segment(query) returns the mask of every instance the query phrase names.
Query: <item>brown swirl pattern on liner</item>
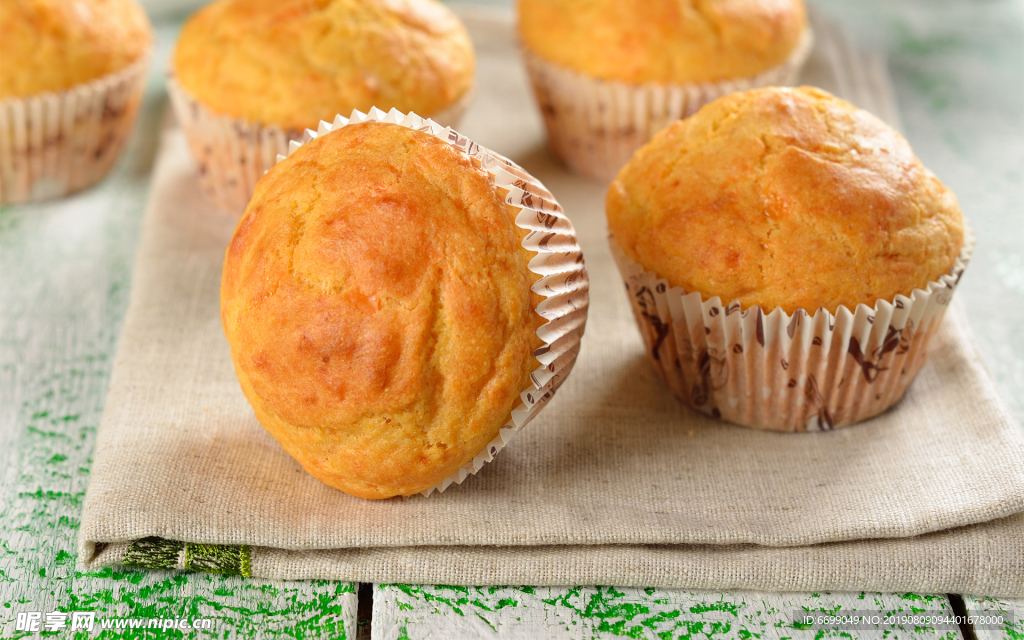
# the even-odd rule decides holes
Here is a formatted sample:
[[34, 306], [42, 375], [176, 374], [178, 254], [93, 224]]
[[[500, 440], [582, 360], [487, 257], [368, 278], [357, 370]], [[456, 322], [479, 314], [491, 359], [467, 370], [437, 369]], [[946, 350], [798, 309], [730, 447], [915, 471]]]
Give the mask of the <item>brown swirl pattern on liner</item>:
[[354, 110], [348, 119], [339, 115], [330, 123], [321, 121], [316, 131], [307, 129], [299, 140], [290, 140], [286, 154], [277, 155], [276, 161], [280, 161], [308, 142], [337, 128], [369, 121], [390, 123], [427, 133], [447, 142], [465, 154], [489, 175], [495, 187], [505, 194], [506, 203], [520, 210], [514, 223], [528, 232], [522, 241], [523, 248], [536, 254], [529, 263], [530, 270], [540, 276], [531, 289], [545, 298], [536, 308], [536, 312], [548, 321], [536, 330], [544, 344], [533, 352], [540, 365], [531, 375], [531, 384], [519, 394], [521, 402], [511, 412], [510, 419], [491, 442], [469, 462], [438, 484], [423, 491], [420, 495], [429, 496], [435, 491], [442, 492], [452, 484], [459, 484], [482, 468], [547, 404], [574, 365], [584, 331], [589, 303], [589, 278], [573, 226], [561, 207], [542, 183], [514, 162], [481, 146], [454, 130], [412, 113], [404, 114], [394, 109], [386, 113], [373, 107], [367, 114]]
[[0, 99], [0, 204], [31, 202], [64, 196], [95, 184], [109, 172], [118, 158], [132, 130], [142, 101], [150, 58], [146, 55], [119, 71], [56, 93], [47, 92], [32, 97]]
[[641, 146], [674, 121], [690, 116], [702, 106], [724, 95], [738, 91], [774, 85], [786, 86], [793, 83], [811, 50], [813, 36], [809, 27], [788, 59], [783, 64], [752, 77], [691, 84], [653, 84], [633, 85], [621, 82], [598, 80], [551, 63], [520, 46], [536, 100], [544, 120], [550, 146], [555, 154], [577, 172], [588, 177], [610, 181]]
[[738, 302], [723, 304], [719, 297], [702, 300], [701, 293], [675, 288], [625, 255], [610, 235], [609, 242], [627, 290], [649, 358], [660, 378], [685, 404], [708, 415], [753, 428], [786, 431], [829, 430], [859, 422], [881, 413], [900, 399], [927, 359], [927, 346], [938, 327], [972, 253], [975, 239], [966, 220], [964, 246], [949, 273], [906, 296], [898, 295], [891, 301], [879, 300], [873, 308], [860, 304], [854, 311], [842, 306], [835, 315], [822, 308], [812, 314], [798, 309], [791, 317], [779, 308], [767, 313], [755, 306], [742, 311]]
[[169, 95], [178, 122], [184, 131], [189, 148], [195, 162], [201, 188], [208, 199], [221, 211], [238, 217], [243, 213], [258, 180], [277, 160], [278, 155], [286, 152], [288, 140], [301, 137], [301, 131], [287, 131], [277, 126], [267, 126], [218, 115], [207, 108], [188, 93], [175, 78], [173, 71], [169, 71], [167, 81]]
[[[265, 125], [218, 114], [212, 111], [192, 96], [176, 79], [172, 68], [167, 74], [168, 90], [176, 118], [185, 132], [188, 145], [196, 164], [201, 186], [205, 195], [220, 211], [239, 217], [243, 214], [258, 181], [277, 161], [278, 156], [289, 153], [288, 141], [302, 138], [304, 132], [273, 125]], [[441, 122], [457, 124], [472, 100], [474, 92], [473, 87], [455, 103], [435, 116]]]

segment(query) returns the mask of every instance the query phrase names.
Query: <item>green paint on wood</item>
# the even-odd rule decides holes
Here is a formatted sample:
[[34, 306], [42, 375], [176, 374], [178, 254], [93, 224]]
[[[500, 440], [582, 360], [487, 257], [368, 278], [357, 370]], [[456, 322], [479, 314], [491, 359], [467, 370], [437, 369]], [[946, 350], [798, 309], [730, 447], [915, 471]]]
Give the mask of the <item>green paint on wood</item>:
[[738, 616], [740, 607], [734, 604], [724, 601], [713, 603], [704, 603], [690, 608], [690, 613], [702, 613], [710, 611], [722, 611], [727, 612], [735, 616]]
[[431, 587], [427, 587], [412, 585], [394, 584], [396, 585], [387, 585], [398, 589], [410, 597], [427, 602], [436, 602], [446, 605], [455, 613], [460, 616], [466, 616], [462, 608], [470, 603], [468, 597], [459, 597], [453, 598], [439, 595], [431, 591], [435, 589], [456, 590], [456, 592], [468, 594], [468, 589], [464, 587], [455, 587], [447, 585], [438, 585]]
[[940, 54], [947, 53], [964, 46], [965, 42], [952, 32], [939, 33], [917, 34], [906, 22], [900, 21], [893, 24], [893, 32], [897, 47], [901, 53], [917, 56], [926, 56], [930, 57]]
[[[935, 600], [928, 608], [949, 609], [943, 596], [921, 596], [913, 593], [908, 600], [899, 595], [835, 594], [824, 592], [813, 594], [763, 594], [748, 600], [745, 594], [724, 592], [689, 592], [668, 590], [595, 587], [556, 588], [552, 587], [520, 588], [471, 587], [465, 588], [404, 585], [381, 585], [378, 596], [395, 603], [391, 614], [385, 614], [382, 624], [395, 629], [403, 619], [408, 633], [414, 636], [433, 635], [445, 627], [444, 619], [459, 616], [448, 606], [436, 606], [444, 600], [452, 600], [452, 594], [468, 593], [469, 602], [464, 605], [456, 603], [466, 616], [480, 618], [488, 627], [524, 637], [545, 636], [541, 630], [564, 630], [564, 637], [597, 640], [620, 638], [657, 638], [665, 640], [735, 638], [746, 640], [785, 638], [851, 638], [851, 633], [835, 630], [809, 632], [789, 618], [793, 610], [833, 613], [841, 609], [862, 608], [865, 600], [874, 600], [880, 613], [892, 613], [921, 598]], [[943, 636], [930, 629], [897, 629], [882, 629], [871, 637], [928, 638], [934, 640]], [[515, 611], [502, 611], [502, 603], [516, 607]]]
[[497, 627], [493, 624], [486, 618], [477, 612], [473, 612], [477, 617], [490, 627], [492, 631], [497, 632]]

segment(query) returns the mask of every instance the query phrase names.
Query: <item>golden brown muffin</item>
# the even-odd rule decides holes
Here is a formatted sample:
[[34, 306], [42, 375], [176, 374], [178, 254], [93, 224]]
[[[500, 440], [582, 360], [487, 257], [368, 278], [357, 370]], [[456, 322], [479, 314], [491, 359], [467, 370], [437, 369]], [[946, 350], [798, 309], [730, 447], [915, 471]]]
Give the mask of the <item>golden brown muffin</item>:
[[475, 59], [469, 36], [458, 18], [436, 0], [219, 0], [198, 11], [184, 26], [173, 56], [174, 71], [183, 87], [204, 104], [219, 114], [289, 129], [315, 128], [320, 120], [330, 120], [337, 114], [347, 115], [354, 109], [365, 111], [374, 106], [386, 111], [395, 108], [428, 117], [458, 101], [472, 88]]
[[621, 0], [518, 0], [519, 35], [527, 49], [550, 62], [595, 78], [636, 84], [649, 83], [687, 83], [751, 77], [783, 63], [796, 48], [807, 28], [806, 13], [802, 0], [652, 0], [631, 3]]
[[780, 307], [788, 311], [848, 308], [909, 294], [950, 270], [963, 244], [962, 215], [954, 195], [916, 158], [906, 140], [878, 118], [816, 88], [766, 88], [728, 95], [702, 108], [697, 114], [661, 132], [626, 164], [609, 189], [606, 202], [609, 230], [628, 257], [683, 289], [768, 310]]
[[0, 98], [25, 97], [49, 91], [60, 91], [123, 69], [149, 52], [152, 42], [151, 27], [141, 6], [133, 0], [4, 0], [0, 5]]
[[536, 278], [527, 267], [531, 255], [520, 244], [525, 232], [514, 225], [515, 213], [485, 174], [463, 154], [434, 136], [391, 124], [365, 123], [347, 126], [313, 140], [270, 170], [261, 180], [226, 253], [221, 292], [222, 320], [239, 380], [261, 423], [309, 473], [332, 487], [366, 499], [415, 494], [438, 483], [480, 452], [505, 424], [538, 363], [532, 352], [542, 343], [535, 333], [544, 320], [534, 311], [541, 298], [530, 290]]

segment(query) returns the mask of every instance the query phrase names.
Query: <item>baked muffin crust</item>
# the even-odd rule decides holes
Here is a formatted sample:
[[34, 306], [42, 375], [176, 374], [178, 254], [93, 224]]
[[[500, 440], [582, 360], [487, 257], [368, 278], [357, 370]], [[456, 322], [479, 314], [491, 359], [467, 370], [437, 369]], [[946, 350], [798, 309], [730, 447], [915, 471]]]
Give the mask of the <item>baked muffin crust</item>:
[[357, 109], [365, 111], [374, 106], [386, 111], [393, 108], [429, 117], [463, 97], [472, 85], [475, 59], [468, 33], [455, 15], [435, 0], [220, 0], [201, 9], [185, 23], [174, 53], [174, 71], [184, 89], [219, 114], [289, 129], [315, 128], [318, 122]]
[[313, 140], [270, 170], [262, 179], [226, 253], [221, 295], [222, 319], [240, 383], [262, 424], [308, 472], [330, 486], [363, 498], [380, 498], [418, 493], [441, 481], [482, 450], [506, 422], [538, 363], [532, 353], [542, 343], [535, 333], [544, 320], [533, 310], [541, 298], [529, 289], [537, 277], [527, 269], [531, 255], [520, 244], [525, 232], [513, 224], [517, 212], [469, 158], [434, 136], [391, 124], [365, 123], [347, 126]]
[[806, 29], [806, 12], [802, 0], [645, 0], [641, 3], [620, 0], [518, 0], [519, 36], [530, 51], [551, 62], [595, 78], [636, 84], [649, 83], [688, 83], [750, 77], [783, 63], [796, 48]]
[[151, 27], [141, 6], [133, 0], [4, 0], [0, 7], [0, 98], [25, 97], [49, 91], [60, 91], [123, 69], [148, 53], [152, 43]]
[[873, 305], [879, 299], [891, 300], [898, 294], [907, 295], [950, 270], [963, 244], [963, 221], [956, 198], [914, 155], [906, 140], [878, 118], [820, 90], [804, 87], [797, 89], [768, 88], [727, 95], [660, 133], [625, 166], [609, 188], [606, 201], [609, 229], [626, 255], [676, 286], [747, 307], [758, 305], [767, 311], [779, 307], [791, 313], [800, 308], [812, 313], [823, 307], [834, 314], [839, 306]]

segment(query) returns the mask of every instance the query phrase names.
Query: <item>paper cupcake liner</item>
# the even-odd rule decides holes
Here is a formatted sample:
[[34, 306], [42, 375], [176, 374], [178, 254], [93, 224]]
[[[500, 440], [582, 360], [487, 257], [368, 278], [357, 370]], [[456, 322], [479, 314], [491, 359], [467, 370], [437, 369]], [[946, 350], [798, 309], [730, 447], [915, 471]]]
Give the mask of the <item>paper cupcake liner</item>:
[[[277, 156], [288, 152], [288, 141], [302, 138], [302, 131], [287, 129], [274, 125], [265, 125], [214, 113], [183, 88], [170, 70], [168, 74], [168, 88], [175, 114], [186, 135], [190, 150], [196, 162], [201, 186], [206, 196], [223, 212], [238, 216], [242, 215], [253, 193], [257, 181], [276, 162]], [[456, 125], [470, 104], [473, 94], [472, 87], [456, 102], [436, 115], [438, 121]]]
[[533, 352], [540, 365], [530, 376], [531, 382], [520, 394], [520, 403], [512, 410], [508, 421], [485, 447], [467, 463], [439, 483], [423, 491], [421, 495], [428, 496], [435, 491], [442, 492], [452, 484], [459, 484], [482, 468], [546, 405], [574, 365], [584, 331], [589, 301], [589, 280], [574, 228], [561, 207], [541, 182], [510, 160], [481, 146], [450, 128], [411, 113], [407, 115], [393, 109], [387, 113], [374, 108], [365, 114], [355, 110], [348, 119], [338, 115], [332, 123], [321, 122], [316, 131], [307, 130], [300, 141], [289, 142], [288, 156], [305, 143], [340, 127], [366, 122], [390, 123], [430, 134], [448, 143], [472, 159], [473, 163], [488, 173], [494, 185], [505, 192], [505, 202], [519, 210], [514, 224], [528, 233], [521, 243], [524, 248], [537, 254], [529, 263], [529, 269], [540, 277], [531, 288], [544, 298], [535, 311], [547, 321], [537, 329], [537, 334], [544, 344]]
[[521, 47], [536, 99], [544, 119], [550, 145], [554, 153], [578, 173], [606, 181], [611, 180], [641, 146], [674, 121], [690, 116], [702, 106], [726, 94], [758, 87], [793, 84], [810, 51], [813, 39], [809, 28], [788, 59], [782, 64], [750, 78], [740, 78], [714, 82], [678, 84], [633, 84], [595, 79], [554, 64]]
[[812, 315], [801, 309], [790, 315], [780, 308], [767, 313], [757, 305], [742, 311], [739, 302], [723, 303], [718, 296], [704, 301], [700, 293], [669, 286], [666, 280], [635, 262], [609, 237], [610, 245], [626, 287], [649, 358], [664, 383], [689, 406], [708, 415], [752, 428], [783, 431], [827, 431], [871, 418], [898, 402], [926, 360], [928, 343], [937, 329], [973, 251], [974, 238], [966, 223], [963, 249], [949, 272], [908, 296], [898, 295], [891, 301], [879, 300], [872, 308], [860, 303], [853, 312], [842, 305], [834, 315], [822, 308]]
[[105, 176], [116, 161], [134, 125], [143, 96], [149, 59], [148, 54], [121, 70], [59, 92], [47, 92], [32, 96], [0, 100], [0, 204], [28, 202], [60, 197], [92, 185]]

